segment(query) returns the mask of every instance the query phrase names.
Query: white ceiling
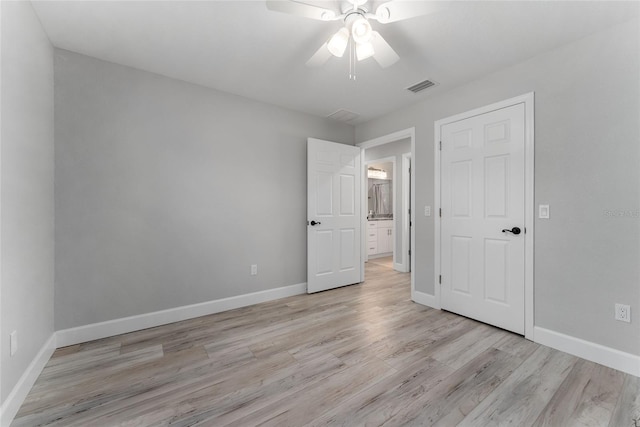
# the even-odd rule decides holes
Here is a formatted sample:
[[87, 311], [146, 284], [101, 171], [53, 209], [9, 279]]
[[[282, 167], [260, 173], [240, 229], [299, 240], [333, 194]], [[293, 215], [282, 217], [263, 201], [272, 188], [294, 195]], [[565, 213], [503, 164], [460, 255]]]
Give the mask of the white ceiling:
[[[400, 56], [400, 61], [384, 70], [371, 58], [357, 64], [357, 81], [350, 81], [348, 77], [349, 58], [333, 58], [321, 68], [306, 68], [305, 61], [341, 26], [341, 22], [322, 22], [267, 10], [264, 1], [106, 1], [34, 1], [34, 7], [52, 43], [57, 47], [293, 109], [324, 117], [342, 108], [361, 114], [353, 123], [360, 123], [417, 102], [533, 56], [638, 16], [640, 8], [638, 2], [566, 1], [442, 2], [440, 10], [433, 14], [387, 25], [372, 22], [374, 29], [379, 31]], [[416, 95], [404, 89], [427, 78], [439, 85]]]

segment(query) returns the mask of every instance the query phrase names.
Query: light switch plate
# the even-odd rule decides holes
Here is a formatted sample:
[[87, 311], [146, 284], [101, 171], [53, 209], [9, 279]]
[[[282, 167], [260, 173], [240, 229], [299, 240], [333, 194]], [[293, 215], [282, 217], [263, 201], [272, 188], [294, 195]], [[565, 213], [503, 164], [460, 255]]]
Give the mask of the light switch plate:
[[539, 205], [539, 219], [549, 219], [550, 217], [549, 209], [549, 205]]
[[431, 216], [431, 206], [425, 205], [424, 210], [424, 216], [428, 217]]
[[10, 333], [10, 355], [13, 356], [15, 355], [18, 349], [18, 342], [17, 331], [14, 330], [14, 331]]

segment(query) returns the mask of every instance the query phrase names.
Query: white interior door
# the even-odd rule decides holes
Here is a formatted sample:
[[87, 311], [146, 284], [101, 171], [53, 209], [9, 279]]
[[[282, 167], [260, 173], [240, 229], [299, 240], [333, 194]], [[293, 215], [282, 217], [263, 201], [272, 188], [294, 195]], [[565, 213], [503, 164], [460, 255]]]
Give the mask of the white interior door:
[[360, 213], [361, 183], [361, 149], [357, 147], [310, 138], [308, 138], [308, 180], [307, 210], [308, 264], [307, 291], [311, 293], [360, 282], [361, 272], [361, 217]]
[[525, 315], [524, 311], [525, 261], [524, 217], [525, 213], [525, 104], [518, 104], [444, 125], [441, 129], [442, 146], [441, 151], [441, 304], [444, 309], [494, 325], [524, 335]]

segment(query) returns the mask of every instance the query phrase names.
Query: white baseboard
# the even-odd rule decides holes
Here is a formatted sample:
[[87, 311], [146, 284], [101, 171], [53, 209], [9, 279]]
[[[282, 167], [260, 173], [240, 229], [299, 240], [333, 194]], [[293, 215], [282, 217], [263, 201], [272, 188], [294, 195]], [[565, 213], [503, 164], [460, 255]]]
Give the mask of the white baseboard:
[[387, 252], [387, 253], [369, 254], [368, 256], [368, 260], [369, 260], [388, 257], [393, 255], [393, 252]]
[[409, 272], [407, 268], [404, 263], [395, 263], [394, 261], [394, 270], [405, 273]]
[[11, 424], [17, 413], [41, 372], [57, 347], [56, 336], [54, 332], [37, 354], [3, 403], [0, 409], [0, 426], [7, 427]]
[[441, 308], [439, 303], [436, 297], [432, 295], [418, 291], [412, 290], [411, 294], [411, 298], [413, 302], [437, 309]]
[[536, 342], [573, 355], [629, 374], [640, 377], [640, 356], [635, 355], [614, 349], [598, 344], [567, 335], [540, 327], [534, 327], [534, 341]]
[[154, 327], [238, 308], [282, 298], [306, 293], [306, 282], [293, 285], [216, 300], [133, 316], [57, 331], [56, 337], [58, 347], [62, 347]]

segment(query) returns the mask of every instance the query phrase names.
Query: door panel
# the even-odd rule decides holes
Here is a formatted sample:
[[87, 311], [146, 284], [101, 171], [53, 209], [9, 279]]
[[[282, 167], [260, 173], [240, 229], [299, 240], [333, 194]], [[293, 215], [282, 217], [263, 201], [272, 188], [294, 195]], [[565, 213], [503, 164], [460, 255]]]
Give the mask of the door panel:
[[524, 333], [524, 234], [515, 235], [504, 230], [519, 227], [524, 230], [524, 118], [524, 104], [512, 106], [444, 125], [441, 129], [442, 142], [441, 163], [441, 269], [442, 273], [441, 300], [443, 308], [520, 334]]
[[351, 175], [340, 175], [340, 216], [351, 216], [355, 215], [355, 176]]
[[333, 234], [333, 230], [318, 230], [315, 234], [317, 248], [315, 260], [316, 264], [316, 274], [319, 275], [330, 274], [332, 271], [332, 264]]
[[485, 273], [484, 282], [484, 293], [485, 299], [501, 303], [508, 304], [508, 290], [509, 254], [509, 243], [502, 240], [485, 239], [484, 258], [485, 258], [484, 269]]
[[471, 176], [472, 174], [470, 161], [453, 162], [451, 169], [452, 193], [452, 215], [455, 217], [470, 217], [471, 213]]
[[508, 217], [509, 196], [508, 191], [508, 184], [509, 180], [508, 167], [509, 157], [505, 155], [485, 158], [485, 187], [484, 191], [485, 199], [484, 203], [485, 209], [485, 216], [488, 218], [504, 218]]
[[361, 160], [361, 148], [309, 138], [308, 143], [308, 193], [307, 197], [308, 233], [308, 267], [307, 288], [309, 293], [315, 292], [360, 282], [361, 254], [360, 228]]
[[354, 247], [356, 233], [354, 229], [341, 229], [340, 232], [340, 271], [342, 272], [346, 271], [353, 270], [357, 267], [355, 261], [355, 245]]
[[452, 264], [451, 287], [453, 291], [460, 292], [467, 295], [470, 295], [471, 269], [471, 238], [462, 236], [452, 236], [451, 241], [451, 260]]

